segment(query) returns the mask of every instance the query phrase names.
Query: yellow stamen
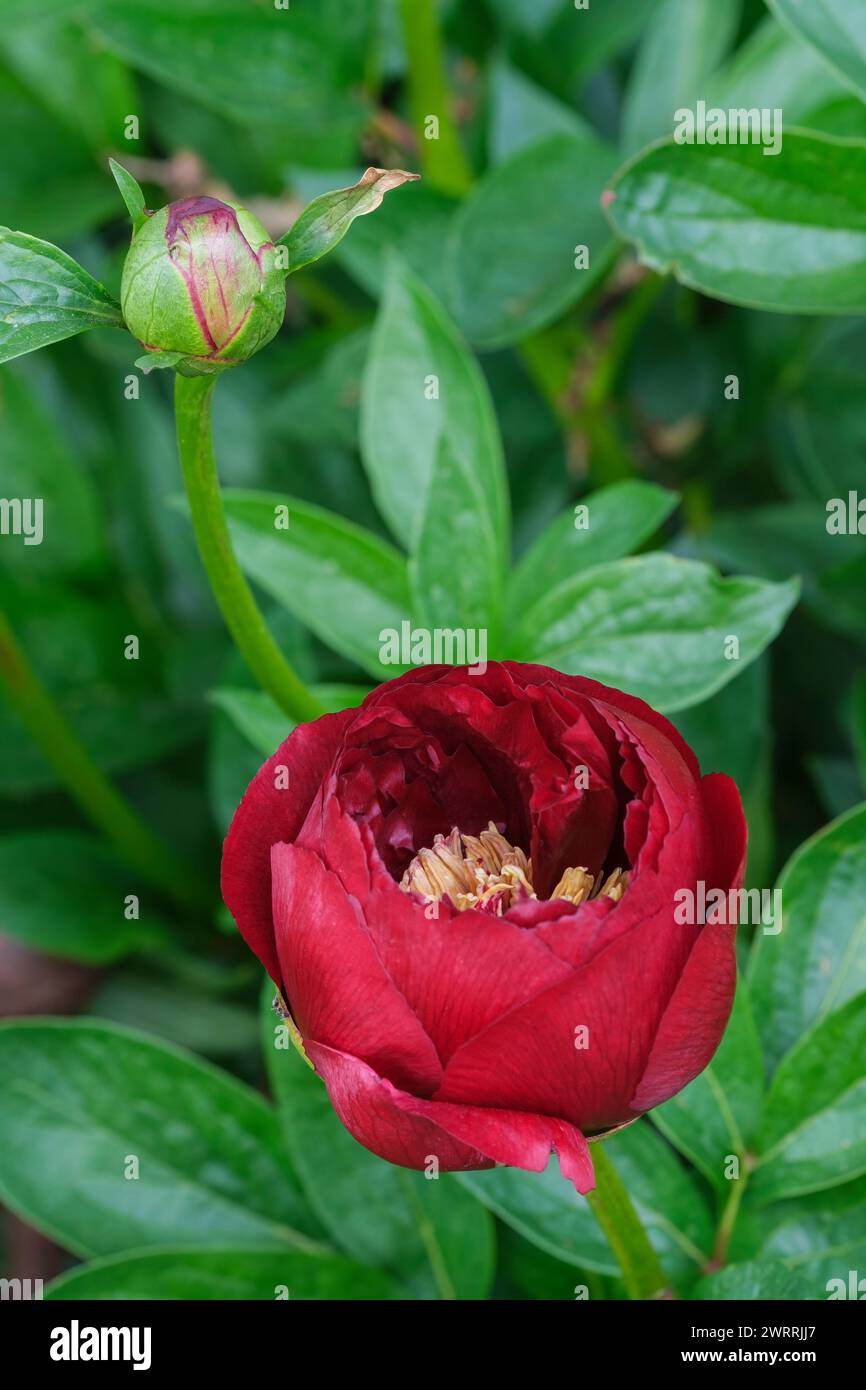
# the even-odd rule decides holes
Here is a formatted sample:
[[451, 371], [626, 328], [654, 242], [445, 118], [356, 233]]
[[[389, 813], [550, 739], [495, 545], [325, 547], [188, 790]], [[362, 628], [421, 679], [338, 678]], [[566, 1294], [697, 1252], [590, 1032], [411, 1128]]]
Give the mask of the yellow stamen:
[[[517, 902], [536, 898], [531, 861], [520, 847], [511, 845], [492, 822], [477, 836], [463, 834], [454, 826], [448, 836], [437, 834], [432, 845], [418, 852], [403, 875], [400, 886], [405, 892], [415, 892], [433, 901], [447, 897], [458, 911], [481, 907], [500, 916]], [[607, 896], [618, 902], [628, 885], [628, 873], [616, 868], [602, 884], [582, 866], [567, 869], [550, 896], [554, 899], [566, 899], [576, 906], [596, 896]]]

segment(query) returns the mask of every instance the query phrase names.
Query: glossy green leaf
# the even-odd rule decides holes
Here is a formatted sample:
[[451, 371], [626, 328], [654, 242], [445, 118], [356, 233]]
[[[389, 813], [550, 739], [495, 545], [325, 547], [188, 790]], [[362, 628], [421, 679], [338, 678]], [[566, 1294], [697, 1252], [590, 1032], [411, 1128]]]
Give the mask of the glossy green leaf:
[[276, 243], [286, 248], [288, 255], [287, 271], [291, 274], [326, 255], [342, 240], [357, 217], [371, 213], [380, 207], [387, 192], [421, 176], [396, 169], [368, 168], [358, 183], [349, 187], [320, 195], [305, 208], [290, 230]]
[[783, 1261], [790, 1270], [801, 1272], [812, 1280], [818, 1297], [825, 1297], [833, 1291], [839, 1296], [839, 1285], [828, 1288], [829, 1281], [842, 1279], [847, 1297], [849, 1270], [862, 1271], [866, 1257], [866, 1179], [859, 1179], [790, 1200], [762, 1206], [751, 1200], [748, 1189], [734, 1229], [729, 1253], [732, 1264], [751, 1259]]
[[6, 1203], [67, 1248], [84, 1257], [168, 1244], [214, 1247], [246, 1246], [311, 1248], [321, 1229], [308, 1210], [281, 1145], [277, 1117], [258, 1095], [226, 1073], [157, 1040], [112, 1025], [84, 1020], [6, 1022], [0, 1029], [0, 1123], [5, 1138], [0, 1153], [0, 1190]]
[[699, 95], [706, 98], [708, 106], [720, 106], [726, 109], [753, 108], [782, 108], [787, 127], [798, 125], [821, 130], [823, 126], [813, 124], [814, 114], [847, 93], [846, 86], [810, 46], [767, 17], [736, 50], [732, 57], [714, 76]]
[[187, 0], [181, 8], [171, 0], [139, 0], [134, 7], [112, 0], [96, 12], [93, 21], [111, 49], [148, 75], [218, 111], [246, 122], [271, 122], [280, 132], [296, 163], [317, 162], [321, 148], [332, 168], [353, 158], [353, 145], [366, 116], [366, 104], [358, 92], [373, 13], [367, 0], [362, 0], [350, 11], [310, 0], [293, 0], [290, 16], [273, 6], [251, 5], [245, 0]]
[[442, 439], [435, 459], [419, 534], [408, 565], [413, 595], [413, 612], [430, 629], [459, 629], [475, 632], [475, 652], [480, 658], [495, 657], [499, 651], [503, 583], [499, 566], [500, 548], [487, 501], [474, 471], [456, 457], [447, 438]]
[[677, 494], [647, 482], [631, 480], [609, 486], [590, 495], [556, 518], [540, 535], [521, 559], [511, 575], [508, 588], [508, 609], [514, 620], [519, 622], [522, 614], [552, 595], [562, 586], [568, 586], [576, 575], [596, 565], [619, 559], [632, 553], [660, 527], [678, 504]]
[[664, 1135], [689, 1159], [720, 1193], [728, 1191], [730, 1180], [726, 1173], [727, 1160], [733, 1155], [742, 1160], [760, 1118], [764, 1087], [764, 1068], [759, 1037], [752, 1016], [747, 988], [741, 979], [738, 988], [733, 1011], [718, 1051], [703, 1072], [675, 1097], [652, 1112], [652, 1119]]
[[97, 326], [123, 327], [123, 321], [119, 307], [104, 288], [70, 257], [54, 245], [23, 233], [0, 227], [0, 363]]
[[[706, 566], [659, 553], [598, 566], [579, 574], [524, 612], [509, 637], [511, 657], [551, 665], [567, 673], [586, 675], [644, 698], [658, 710], [676, 711], [704, 699], [732, 679], [774, 639], [797, 599], [798, 583], [770, 584], [748, 579], [722, 579]], [[740, 653], [735, 661], [725, 655], [726, 640], [736, 636]]]
[[741, 794], [749, 829], [746, 886], [763, 888], [771, 881], [774, 871], [774, 824], [771, 794], [773, 778], [772, 738], [770, 730], [770, 656], [766, 652], [712, 697], [676, 714], [673, 721], [695, 753], [704, 774], [721, 771], [733, 778]]
[[[694, 1277], [705, 1262], [713, 1238], [710, 1211], [696, 1183], [668, 1147], [647, 1122], [640, 1122], [605, 1141], [610, 1155], [667, 1270], [680, 1284]], [[460, 1182], [490, 1207], [493, 1212], [526, 1239], [563, 1262], [607, 1274], [619, 1274], [619, 1267], [586, 1201], [563, 1180], [554, 1159], [542, 1175], [504, 1168], [461, 1175]]]
[[[247, 574], [322, 640], [379, 679], [397, 673], [379, 663], [382, 630], [396, 628], [410, 616], [411, 607], [405, 561], [391, 546], [359, 527], [330, 512], [295, 499], [273, 494], [228, 490], [225, 495], [226, 514], [240, 564]], [[288, 507], [288, 528], [278, 529], [275, 520], [280, 507]]]
[[814, 1025], [866, 988], [866, 806], [860, 805], [820, 831], [798, 849], [785, 868], [778, 882], [782, 908], [781, 931], [777, 934], [757, 933], [749, 968], [749, 987], [766, 1056], [772, 1067]]
[[454, 315], [470, 341], [485, 350], [513, 344], [550, 323], [587, 293], [611, 264], [612, 237], [598, 200], [616, 165], [616, 154], [597, 140], [559, 133], [525, 148], [491, 171], [475, 187], [454, 217], [448, 248]]
[[428, 506], [428, 496], [442, 447], [465, 478], [473, 477], [478, 494], [485, 500], [488, 528], [496, 538], [496, 575], [504, 569], [508, 540], [508, 499], [498, 427], [483, 374], [441, 307], [415, 276], [394, 261], [376, 323], [363, 386], [361, 432], [362, 454], [377, 504], [395, 536], [411, 551], [417, 542]]
[[[489, 1288], [493, 1265], [492, 1224], [486, 1209], [461, 1188], [455, 1175], [443, 1174], [437, 1179], [390, 1165], [361, 1147], [346, 1131], [332, 1109], [324, 1084], [289, 1044], [286, 1027], [267, 1004], [263, 1012], [263, 1043], [270, 1080], [282, 1120], [286, 1144], [311, 1205], [337, 1245], [359, 1262], [389, 1268], [416, 1297], [484, 1298]], [[274, 991], [265, 989], [266, 1002]]]
[[825, 1296], [820, 1284], [805, 1271], [791, 1269], [780, 1261], [767, 1260], [730, 1266], [700, 1281], [692, 1292], [692, 1297], [699, 1300], [724, 1301], [782, 1301], [813, 1300]]
[[742, 11], [742, 0], [660, 0], [653, 9], [634, 64], [624, 98], [622, 146], [628, 154], [674, 131], [676, 109], [690, 106], [705, 93], [706, 81], [724, 57], [736, 34]]
[[807, 1193], [848, 1181], [866, 1172], [866, 991], [821, 1019], [782, 1060], [772, 1081], [756, 1142], [759, 1165], [751, 1180], [752, 1196], [763, 1201]]
[[[69, 830], [31, 830], [0, 836], [0, 930], [38, 951], [96, 965], [119, 959], [133, 949], [151, 948], [166, 936], [167, 928], [155, 913], [137, 877], [119, 866], [117, 859], [95, 836]], [[139, 897], [138, 920], [127, 920], [128, 897], [131, 893]]]
[[400, 1297], [398, 1288], [386, 1275], [335, 1255], [316, 1255], [297, 1250], [249, 1249], [193, 1249], [171, 1248], [101, 1259], [75, 1269], [53, 1281], [43, 1292], [46, 1300], [260, 1300], [386, 1300]]
[[621, 170], [612, 184], [609, 214], [618, 233], [636, 244], [641, 261], [662, 273], [672, 271], [681, 282], [714, 297], [749, 306], [787, 312], [853, 313], [866, 311], [866, 142], [840, 140], [804, 132], [786, 131], [781, 152], [769, 157], [761, 144], [708, 145], [664, 143], [646, 151]]
[[862, 0], [768, 0], [769, 7], [790, 30], [804, 39], [824, 58], [831, 67], [838, 71], [862, 99], [866, 100], [866, 30]]

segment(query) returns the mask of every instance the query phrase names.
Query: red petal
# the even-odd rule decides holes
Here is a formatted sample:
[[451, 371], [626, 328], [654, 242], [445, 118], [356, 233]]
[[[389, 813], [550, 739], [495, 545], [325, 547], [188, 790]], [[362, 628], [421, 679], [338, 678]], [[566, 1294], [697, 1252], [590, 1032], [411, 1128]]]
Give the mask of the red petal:
[[[675, 1095], [707, 1066], [719, 1045], [732, 1007], [736, 983], [736, 961], [735, 946], [736, 923], [720, 924], [709, 922], [702, 929], [665, 1012], [645, 1070], [631, 1103], [636, 1110], [645, 1111]], [[707, 880], [707, 888], [735, 889], [741, 883], [746, 850], [747, 831], [739, 795], [733, 780], [718, 773], [704, 778], [701, 787], [714, 835], [715, 865]]]
[[602, 1130], [633, 1117], [631, 1099], [643, 1072], [663, 1014], [695, 938], [695, 927], [673, 927], [671, 906], [666, 900], [655, 913], [617, 938], [562, 982], [542, 991], [459, 1048], [447, 1064], [435, 1101], [485, 1105], [558, 1115], [588, 1134]]
[[[335, 752], [343, 732], [355, 711], [349, 710], [298, 727], [259, 770], [247, 790], [233, 820], [224, 844], [222, 863], [222, 893], [242, 935], [279, 988], [281, 983], [274, 934], [271, 904], [271, 847], [277, 842], [295, 839]], [[278, 765], [288, 768], [288, 787], [278, 791], [273, 776]]]
[[312, 1042], [306, 1044], [307, 1053], [325, 1082], [337, 1115], [359, 1142], [388, 1161], [421, 1170], [435, 1157], [441, 1171], [480, 1169], [503, 1163], [537, 1173], [546, 1167], [552, 1151], [558, 1154], [561, 1172], [582, 1193], [594, 1187], [592, 1164], [584, 1136], [570, 1124], [548, 1116], [424, 1101], [393, 1086], [356, 1058]]
[[434, 1091], [443, 1072], [436, 1051], [419, 1020], [384, 970], [354, 900], [348, 896], [337, 875], [325, 869], [317, 855], [299, 845], [275, 845], [272, 852], [273, 910], [279, 956], [287, 1001], [303, 1036], [364, 1059], [382, 1075], [424, 1094]]

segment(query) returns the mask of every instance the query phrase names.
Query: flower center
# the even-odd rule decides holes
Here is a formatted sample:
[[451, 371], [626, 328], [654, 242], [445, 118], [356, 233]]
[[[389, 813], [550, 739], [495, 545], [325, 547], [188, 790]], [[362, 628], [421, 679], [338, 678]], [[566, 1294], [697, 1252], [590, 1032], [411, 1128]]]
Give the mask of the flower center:
[[[463, 835], [455, 826], [447, 836], [437, 834], [431, 847], [424, 848], [413, 858], [399, 885], [404, 892], [415, 892], [433, 901], [447, 897], [458, 912], [474, 908], [500, 915], [522, 900], [537, 898], [533, 885], [532, 862], [522, 849], [511, 845], [492, 822], [479, 836]], [[602, 882], [601, 874], [596, 878], [583, 867], [574, 867], [566, 870], [551, 894], [551, 899], [565, 899], [576, 905], [601, 895], [619, 901], [628, 886], [628, 873], [617, 868]]]

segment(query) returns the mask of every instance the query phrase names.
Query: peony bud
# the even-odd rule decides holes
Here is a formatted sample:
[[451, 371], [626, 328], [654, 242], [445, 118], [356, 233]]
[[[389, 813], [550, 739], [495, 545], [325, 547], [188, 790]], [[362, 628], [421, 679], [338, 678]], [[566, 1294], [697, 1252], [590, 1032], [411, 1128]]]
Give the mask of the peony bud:
[[138, 223], [124, 267], [121, 291], [122, 308], [128, 329], [150, 353], [180, 355], [172, 364], [185, 375], [210, 374], [246, 360], [273, 338], [282, 323], [285, 309], [285, 270], [278, 265], [276, 250], [264, 227], [246, 209], [206, 196], [181, 199]]

